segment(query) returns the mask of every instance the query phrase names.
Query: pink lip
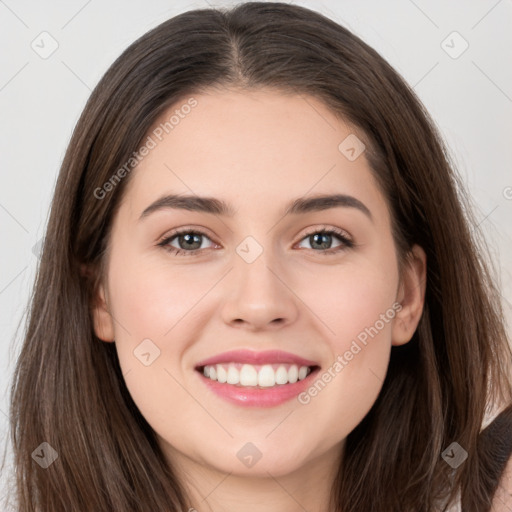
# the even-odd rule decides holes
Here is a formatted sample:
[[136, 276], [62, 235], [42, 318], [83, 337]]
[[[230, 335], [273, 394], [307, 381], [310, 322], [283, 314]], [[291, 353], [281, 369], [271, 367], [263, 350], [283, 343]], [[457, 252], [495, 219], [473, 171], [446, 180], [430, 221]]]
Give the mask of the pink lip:
[[314, 370], [304, 379], [292, 384], [286, 384], [269, 388], [242, 387], [214, 381], [199, 373], [199, 377], [211, 391], [220, 397], [239, 406], [246, 407], [261, 407], [265, 408], [277, 406], [296, 397], [310, 386], [314, 377], [319, 372], [318, 368]]
[[[220, 397], [239, 406], [250, 407], [274, 407], [294, 398], [311, 385], [312, 379], [319, 371], [319, 365], [315, 362], [290, 353], [276, 350], [257, 352], [246, 350], [236, 350], [223, 353], [201, 361], [196, 366], [200, 378], [210, 390]], [[245, 387], [217, 382], [205, 377], [201, 372], [203, 366], [227, 363], [244, 363], [257, 365], [283, 363], [303, 366], [316, 367], [307, 377], [292, 384], [277, 385], [271, 388]]]
[[209, 365], [219, 364], [232, 362], [237, 363], [244, 363], [258, 365], [280, 363], [296, 364], [300, 366], [318, 366], [318, 363], [303, 358], [293, 354], [277, 350], [264, 351], [258, 352], [247, 350], [235, 350], [222, 353], [199, 362], [196, 366], [196, 369]]

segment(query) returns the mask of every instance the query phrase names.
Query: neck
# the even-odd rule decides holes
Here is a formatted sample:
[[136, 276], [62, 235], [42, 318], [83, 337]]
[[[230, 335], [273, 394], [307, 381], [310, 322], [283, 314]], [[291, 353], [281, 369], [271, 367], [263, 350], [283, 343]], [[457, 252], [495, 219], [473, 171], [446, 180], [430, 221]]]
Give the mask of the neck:
[[329, 512], [331, 491], [340, 462], [341, 449], [339, 448], [307, 461], [303, 466], [285, 474], [275, 475], [271, 471], [261, 470], [252, 474], [238, 474], [234, 472], [223, 472], [209, 465], [203, 465], [174, 450], [171, 458], [173, 467], [177, 471], [191, 507], [184, 512], [237, 512], [241, 510], [245, 512], [261, 512], [263, 506], [266, 512], [296, 512], [300, 510], [311, 512]]

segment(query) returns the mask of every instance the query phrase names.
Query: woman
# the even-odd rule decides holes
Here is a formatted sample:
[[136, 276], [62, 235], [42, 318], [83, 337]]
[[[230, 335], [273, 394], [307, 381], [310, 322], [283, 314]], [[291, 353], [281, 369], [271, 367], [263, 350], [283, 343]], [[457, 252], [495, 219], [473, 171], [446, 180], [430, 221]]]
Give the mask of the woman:
[[[212, 9], [190, 11], [165, 22], [135, 42], [114, 63], [93, 92], [75, 129], [58, 178], [23, 350], [17, 366], [11, 406], [19, 511], [100, 511], [257, 510], [360, 511], [436, 511], [456, 507], [459, 495], [463, 511], [482, 511], [506, 505], [504, 467], [511, 450], [512, 357], [502, 319], [499, 296], [464, 211], [468, 210], [444, 145], [423, 106], [396, 72], [373, 50], [346, 29], [310, 10], [288, 4], [255, 2], [224, 11]], [[496, 420], [481, 433], [487, 415]]]

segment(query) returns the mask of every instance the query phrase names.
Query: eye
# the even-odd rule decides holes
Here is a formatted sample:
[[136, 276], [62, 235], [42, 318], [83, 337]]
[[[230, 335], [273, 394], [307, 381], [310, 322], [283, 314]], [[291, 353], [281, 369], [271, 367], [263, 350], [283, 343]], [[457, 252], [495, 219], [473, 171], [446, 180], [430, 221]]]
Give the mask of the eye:
[[[199, 250], [204, 249], [201, 238], [205, 238], [211, 241], [209, 237], [204, 233], [200, 231], [189, 229], [184, 229], [173, 233], [157, 244], [175, 255], [195, 255]], [[178, 247], [171, 245], [172, 241], [176, 241]]]
[[[311, 249], [327, 255], [335, 253], [354, 247], [354, 242], [349, 237], [347, 233], [341, 230], [332, 228], [330, 229], [324, 228], [320, 229], [316, 228], [308, 233], [302, 240], [306, 240], [309, 242]], [[333, 248], [332, 245], [333, 238], [338, 239], [341, 243]]]
[[[310, 248], [316, 252], [320, 252], [327, 255], [340, 252], [349, 248], [354, 247], [354, 243], [346, 232], [338, 229], [317, 228], [310, 231], [302, 240], [307, 240], [310, 244]], [[196, 255], [204, 249], [202, 241], [205, 239], [212, 241], [204, 232], [188, 228], [177, 231], [166, 237], [156, 245], [163, 247], [167, 251], [175, 255], [183, 255], [192, 256]], [[333, 238], [340, 241], [339, 246], [332, 247]]]

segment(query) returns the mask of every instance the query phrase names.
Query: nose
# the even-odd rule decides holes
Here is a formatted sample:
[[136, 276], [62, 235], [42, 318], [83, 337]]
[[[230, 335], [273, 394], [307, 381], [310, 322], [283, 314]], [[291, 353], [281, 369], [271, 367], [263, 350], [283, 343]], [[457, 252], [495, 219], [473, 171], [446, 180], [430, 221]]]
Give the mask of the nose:
[[251, 331], [256, 331], [281, 328], [292, 323], [297, 319], [299, 311], [297, 295], [290, 284], [291, 279], [290, 273], [285, 271], [267, 256], [267, 250], [263, 252], [254, 262], [249, 263], [236, 256], [233, 270], [225, 283], [227, 299], [223, 304], [222, 313], [223, 321], [233, 327], [244, 328]]

